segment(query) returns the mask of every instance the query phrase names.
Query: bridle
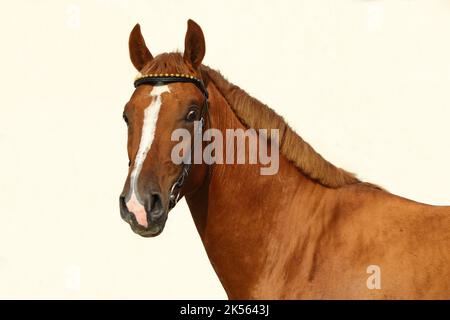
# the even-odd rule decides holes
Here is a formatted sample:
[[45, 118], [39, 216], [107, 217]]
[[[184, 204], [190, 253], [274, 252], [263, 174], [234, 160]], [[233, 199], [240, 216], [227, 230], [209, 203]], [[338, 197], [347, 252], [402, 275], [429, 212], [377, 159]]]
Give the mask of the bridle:
[[[161, 85], [173, 83], [193, 83], [201, 91], [204, 97], [204, 103], [201, 112], [200, 122], [203, 129], [205, 122], [205, 117], [208, 112], [209, 105], [208, 102], [208, 93], [203, 81], [200, 79], [191, 75], [183, 74], [166, 74], [139, 74], [134, 81], [135, 88], [144, 84], [157, 85]], [[189, 163], [183, 163], [182, 172], [170, 189], [169, 200], [169, 211], [173, 208], [180, 199], [180, 191], [190, 172], [192, 165], [192, 149], [191, 151], [191, 158]]]

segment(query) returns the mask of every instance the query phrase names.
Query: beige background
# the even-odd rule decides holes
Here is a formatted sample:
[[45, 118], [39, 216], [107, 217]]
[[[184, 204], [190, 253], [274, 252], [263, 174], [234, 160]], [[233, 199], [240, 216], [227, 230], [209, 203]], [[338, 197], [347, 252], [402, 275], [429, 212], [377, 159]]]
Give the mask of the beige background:
[[364, 1], [360, 0], [258, 1], [133, 1], [129, 0], [65, 1], [29, 1], [4, 2], [0, 15], [1, 48], [0, 71], [1, 104], [0, 109], [0, 298], [226, 298], [225, 294], [209, 263], [184, 201], [172, 211], [165, 232], [156, 239], [139, 238], [119, 219], [118, 198], [127, 170], [126, 131], [121, 117], [123, 106], [131, 94], [134, 71], [128, 57], [128, 35], [135, 23], [140, 22], [152, 53], [182, 49], [187, 19], [192, 17], [203, 27], [207, 43], [206, 64], [219, 69], [231, 80], [282, 114], [298, 132], [329, 160], [356, 173], [362, 178], [379, 184], [396, 194], [433, 204], [450, 204], [450, 155], [448, 138], [450, 134], [450, 0], [414, 0]]

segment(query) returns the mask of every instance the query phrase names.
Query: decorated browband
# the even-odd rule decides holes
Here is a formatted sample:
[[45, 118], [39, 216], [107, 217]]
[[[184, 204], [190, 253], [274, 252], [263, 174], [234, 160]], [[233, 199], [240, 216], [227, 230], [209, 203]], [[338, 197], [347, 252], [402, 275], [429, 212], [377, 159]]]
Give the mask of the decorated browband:
[[161, 73], [159, 74], [139, 74], [135, 79], [134, 84], [135, 88], [143, 84], [147, 84], [156, 85], [173, 83], [178, 82], [192, 83], [196, 85], [202, 92], [205, 97], [208, 98], [208, 93], [204, 84], [202, 80], [198, 78], [191, 75], [185, 74]]

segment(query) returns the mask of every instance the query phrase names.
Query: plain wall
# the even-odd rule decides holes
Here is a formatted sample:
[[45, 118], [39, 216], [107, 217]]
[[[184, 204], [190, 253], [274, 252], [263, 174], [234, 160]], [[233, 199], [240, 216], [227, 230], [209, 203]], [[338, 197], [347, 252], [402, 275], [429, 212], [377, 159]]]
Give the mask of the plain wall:
[[358, 174], [359, 178], [379, 184], [395, 194], [431, 204], [450, 204], [450, 148], [448, 139], [450, 135], [450, 0], [406, 0], [364, 1], [360, 0], [258, 1], [132, 1], [128, 0], [66, 1], [29, 1], [4, 2], [0, 15], [1, 50], [0, 71], [1, 102], [0, 107], [0, 298], [227, 298], [208, 260], [184, 200], [171, 212], [164, 233], [157, 238], [145, 239], [134, 234], [119, 217], [118, 198], [127, 173], [126, 128], [122, 120], [122, 111], [133, 90], [132, 82], [136, 73], [128, 57], [128, 34], [139, 21], [152, 54], [183, 48], [187, 19], [192, 18], [201, 25], [205, 34], [207, 51], [204, 63], [220, 70], [227, 78], [276, 110], [307, 141], [328, 160]]

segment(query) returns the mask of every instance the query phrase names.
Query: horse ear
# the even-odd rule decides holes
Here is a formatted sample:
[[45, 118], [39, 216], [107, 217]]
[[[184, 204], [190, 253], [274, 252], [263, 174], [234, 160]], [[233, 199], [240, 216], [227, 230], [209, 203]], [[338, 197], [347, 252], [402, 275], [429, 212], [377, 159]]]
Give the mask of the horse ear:
[[135, 67], [139, 72], [143, 68], [146, 63], [153, 59], [153, 57], [150, 52], [146, 45], [143, 37], [141, 33], [140, 25], [136, 24], [130, 34], [129, 41], [129, 47], [130, 59]]
[[189, 63], [195, 68], [199, 66], [203, 59], [205, 54], [205, 41], [204, 36], [202, 30], [198, 24], [193, 21], [194, 20], [188, 19], [188, 27], [187, 32], [185, 38], [185, 48], [183, 57], [185, 61]]

